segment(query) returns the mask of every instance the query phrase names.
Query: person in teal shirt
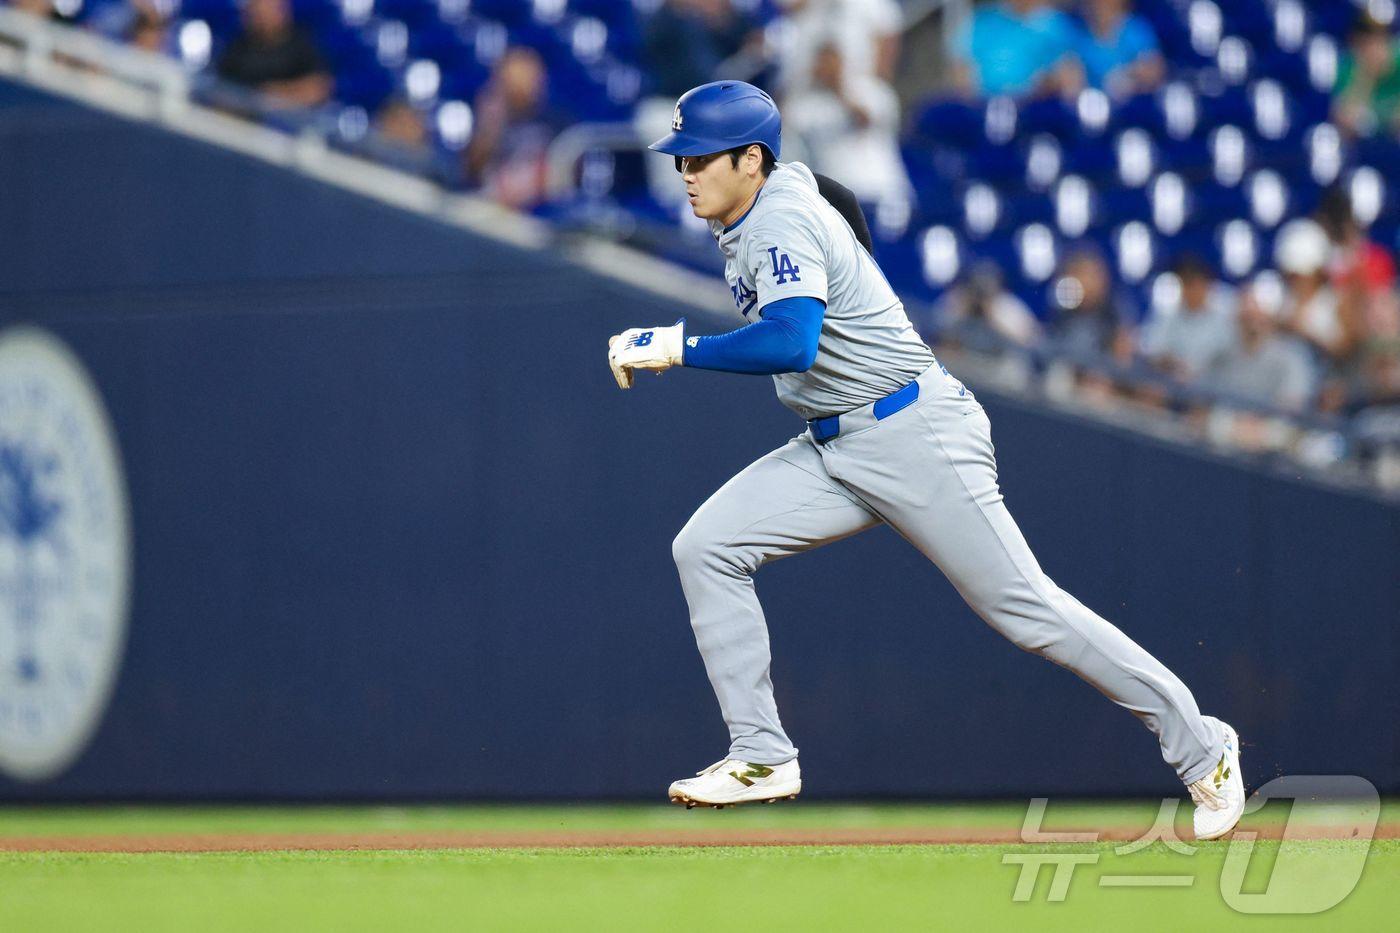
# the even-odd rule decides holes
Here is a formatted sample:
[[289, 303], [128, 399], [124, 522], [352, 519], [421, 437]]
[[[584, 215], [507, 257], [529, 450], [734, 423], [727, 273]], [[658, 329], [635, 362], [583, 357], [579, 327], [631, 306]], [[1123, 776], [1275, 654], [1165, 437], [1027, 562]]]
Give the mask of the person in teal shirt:
[[1161, 82], [1166, 68], [1153, 29], [1144, 19], [1131, 13], [1129, 0], [1087, 0], [1082, 9], [1082, 21], [1075, 24], [1074, 50], [1084, 73], [1084, 80], [1087, 85], [1108, 91], [1115, 96], [1124, 96], [1153, 89]]
[[1045, 0], [1007, 0], [977, 8], [955, 37], [952, 50], [956, 61], [957, 83], [963, 89], [982, 96], [1005, 95], [1021, 96], [1062, 90], [1067, 68], [1073, 68], [1074, 27], [1070, 17]]

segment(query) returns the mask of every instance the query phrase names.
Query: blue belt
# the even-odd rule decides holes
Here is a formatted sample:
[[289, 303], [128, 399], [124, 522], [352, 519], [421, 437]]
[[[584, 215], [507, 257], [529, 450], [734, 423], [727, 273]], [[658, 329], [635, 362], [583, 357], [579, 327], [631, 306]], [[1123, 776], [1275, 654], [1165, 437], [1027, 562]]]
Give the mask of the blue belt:
[[809, 421], [808, 426], [812, 437], [818, 443], [824, 443], [838, 436], [842, 431], [841, 418], [860, 423], [869, 422], [865, 426], [884, 419], [904, 409], [919, 398], [919, 384], [916, 380], [875, 402], [867, 409], [862, 408], [845, 415], [836, 415]]

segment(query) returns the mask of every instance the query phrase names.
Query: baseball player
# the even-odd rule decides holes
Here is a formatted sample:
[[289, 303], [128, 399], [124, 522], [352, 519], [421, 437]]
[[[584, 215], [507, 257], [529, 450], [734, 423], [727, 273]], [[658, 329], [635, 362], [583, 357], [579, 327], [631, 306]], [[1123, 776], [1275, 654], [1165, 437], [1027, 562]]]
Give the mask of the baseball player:
[[1141, 719], [1158, 737], [1163, 757], [1190, 789], [1197, 839], [1217, 838], [1235, 827], [1245, 804], [1237, 734], [1227, 723], [1201, 714], [1186, 685], [1144, 649], [1059, 587], [1043, 572], [1001, 498], [988, 419], [972, 392], [944, 369], [914, 331], [900, 302], [847, 218], [823, 196], [812, 172], [800, 162], [780, 163], [780, 114], [770, 96], [749, 84], [725, 80], [696, 87], [678, 99], [671, 133], [650, 147], [674, 157], [695, 215], [707, 220], [726, 263], [726, 278], [743, 327], [715, 336], [686, 335], [684, 319], [674, 325], [629, 329], [609, 339], [609, 362], [620, 388], [632, 387], [635, 371], [684, 366], [773, 377], [779, 400], [808, 422], [805, 431], [734, 476], [702, 505], [674, 540], [673, 549], [699, 650], [729, 730], [731, 745], [724, 759], [668, 789], [672, 802], [713, 807], [794, 797], [802, 789], [797, 751], [781, 724], [772, 692], [768, 632], [751, 576], [768, 561], [797, 554], [886, 522], [937, 565], [981, 618], [1013, 643], [1067, 668]]

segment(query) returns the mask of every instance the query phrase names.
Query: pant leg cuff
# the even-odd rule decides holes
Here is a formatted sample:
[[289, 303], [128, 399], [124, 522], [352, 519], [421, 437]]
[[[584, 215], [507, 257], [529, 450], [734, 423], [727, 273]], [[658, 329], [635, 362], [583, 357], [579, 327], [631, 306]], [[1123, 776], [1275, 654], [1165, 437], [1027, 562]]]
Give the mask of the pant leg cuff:
[[[1223, 731], [1217, 723], [1214, 727], [1217, 737], [1206, 759], [1200, 763], [1180, 773], [1182, 781], [1188, 786], [1210, 775], [1220, 761], [1224, 754], [1224, 736]], [[1211, 720], [1212, 724], [1217, 721]]]

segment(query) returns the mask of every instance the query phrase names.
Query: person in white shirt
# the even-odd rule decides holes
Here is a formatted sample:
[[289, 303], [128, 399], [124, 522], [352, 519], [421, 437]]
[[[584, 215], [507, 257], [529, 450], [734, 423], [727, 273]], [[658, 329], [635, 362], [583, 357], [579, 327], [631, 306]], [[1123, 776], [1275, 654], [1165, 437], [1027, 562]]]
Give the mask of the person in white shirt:
[[1141, 334], [1139, 345], [1140, 354], [1155, 368], [1183, 382], [1193, 381], [1201, 377], [1217, 358], [1228, 352], [1235, 343], [1235, 320], [1238, 298], [1233, 289], [1216, 280], [1212, 268], [1197, 255], [1188, 254], [1175, 263], [1173, 270], [1180, 283], [1180, 299], [1173, 304], [1154, 308]]
[[1230, 398], [1292, 412], [1304, 411], [1316, 389], [1316, 375], [1306, 350], [1297, 338], [1280, 331], [1273, 312], [1254, 287], [1244, 291], [1238, 316], [1236, 343], [1228, 352], [1216, 358], [1205, 375], [1206, 384]]
[[783, 106], [791, 141], [814, 171], [834, 178], [851, 189], [863, 204], [879, 204], [908, 199], [913, 191], [899, 151], [899, 104], [893, 88], [871, 75], [853, 72], [848, 68], [839, 44], [830, 40], [819, 47], [814, 61], [812, 79], [805, 90], [790, 95]]
[[819, 47], [835, 39], [850, 75], [871, 76], [886, 83], [893, 82], [901, 45], [903, 17], [899, 4], [893, 0], [782, 0], [788, 29], [780, 57], [781, 90], [790, 95], [805, 90], [812, 77]]
[[1355, 345], [1354, 329], [1344, 314], [1338, 297], [1328, 280], [1328, 268], [1333, 249], [1322, 227], [1311, 219], [1300, 218], [1289, 222], [1280, 230], [1275, 249], [1275, 261], [1288, 289], [1282, 324], [1284, 330], [1291, 332], [1307, 341], [1322, 362], [1334, 365], [1343, 361], [1352, 353]]

